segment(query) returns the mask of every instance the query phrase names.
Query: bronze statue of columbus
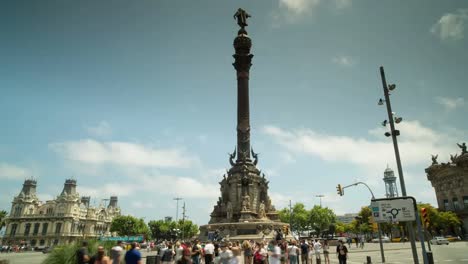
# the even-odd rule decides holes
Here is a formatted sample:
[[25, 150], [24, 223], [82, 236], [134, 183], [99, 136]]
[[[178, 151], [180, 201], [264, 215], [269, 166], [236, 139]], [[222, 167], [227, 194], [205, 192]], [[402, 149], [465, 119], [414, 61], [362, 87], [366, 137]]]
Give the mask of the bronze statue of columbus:
[[240, 29], [244, 29], [244, 27], [248, 26], [247, 22], [247, 18], [251, 17], [246, 11], [241, 8], [240, 7], [234, 15], [234, 19], [238, 20], [237, 21], [237, 24], [242, 28]]

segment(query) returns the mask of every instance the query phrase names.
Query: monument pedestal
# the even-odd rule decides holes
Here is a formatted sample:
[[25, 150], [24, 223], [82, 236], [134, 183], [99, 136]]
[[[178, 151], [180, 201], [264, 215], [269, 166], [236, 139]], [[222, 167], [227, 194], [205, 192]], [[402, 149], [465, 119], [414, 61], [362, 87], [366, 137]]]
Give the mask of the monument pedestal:
[[[269, 240], [274, 239], [276, 234], [275, 230], [282, 230], [285, 225], [289, 228], [289, 224], [278, 222], [274, 222], [267, 220], [266, 221], [254, 222], [222, 223], [211, 224], [200, 226], [200, 230], [199, 239], [202, 241], [207, 241], [209, 237], [209, 232], [213, 233], [217, 231], [220, 237], [230, 241], [237, 241], [250, 240], [259, 241], [264, 239]], [[286, 239], [293, 238], [288, 236], [287, 236]]]
[[255, 218], [255, 214], [250, 211], [241, 211], [240, 214], [239, 222], [247, 222], [254, 221], [256, 217]]

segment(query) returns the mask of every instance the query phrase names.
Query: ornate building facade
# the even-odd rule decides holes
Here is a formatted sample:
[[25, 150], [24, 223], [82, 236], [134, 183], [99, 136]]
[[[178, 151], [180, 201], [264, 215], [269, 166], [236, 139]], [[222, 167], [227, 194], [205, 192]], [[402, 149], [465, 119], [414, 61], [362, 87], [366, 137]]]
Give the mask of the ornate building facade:
[[456, 213], [463, 222], [464, 232], [468, 234], [468, 154], [465, 143], [462, 144], [458, 144], [462, 151], [460, 155], [451, 155], [450, 162], [440, 163], [437, 160], [438, 155], [432, 156], [432, 164], [426, 170], [428, 180], [430, 181], [435, 190], [439, 209], [441, 211], [452, 211]]
[[80, 197], [76, 190], [76, 180], [72, 179], [67, 179], [61, 193], [56, 199], [44, 202], [39, 201], [36, 192], [37, 181], [32, 179], [27, 179], [24, 183], [21, 191], [18, 196], [14, 197], [10, 213], [6, 220], [6, 229], [2, 244], [22, 244], [34, 247], [42, 247], [69, 243], [79, 239], [89, 238], [93, 238], [110, 235], [110, 227], [113, 217], [120, 215], [120, 209], [117, 204], [118, 200], [116, 196], [111, 196], [107, 208], [103, 205], [96, 207], [90, 205], [90, 197]]

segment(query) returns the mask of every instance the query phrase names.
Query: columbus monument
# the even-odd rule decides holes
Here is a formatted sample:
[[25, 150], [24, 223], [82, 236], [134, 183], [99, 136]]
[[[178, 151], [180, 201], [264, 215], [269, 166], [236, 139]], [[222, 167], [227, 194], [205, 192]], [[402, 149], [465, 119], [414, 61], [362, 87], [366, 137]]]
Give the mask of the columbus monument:
[[279, 221], [278, 213], [272, 203], [268, 193], [268, 186], [269, 182], [256, 166], [258, 162], [258, 156], [251, 147], [250, 140], [249, 86], [249, 72], [253, 56], [250, 52], [252, 42], [246, 31], [247, 20], [250, 16], [244, 9], [238, 9], [234, 16], [240, 28], [233, 44], [235, 51], [233, 65], [236, 71], [237, 77], [237, 146], [229, 157], [231, 167], [223, 177], [220, 183], [221, 195], [211, 214], [211, 218], [208, 224], [200, 227], [200, 239], [205, 240], [213, 234], [233, 240], [256, 239], [271, 237], [275, 235], [275, 231], [289, 225]]

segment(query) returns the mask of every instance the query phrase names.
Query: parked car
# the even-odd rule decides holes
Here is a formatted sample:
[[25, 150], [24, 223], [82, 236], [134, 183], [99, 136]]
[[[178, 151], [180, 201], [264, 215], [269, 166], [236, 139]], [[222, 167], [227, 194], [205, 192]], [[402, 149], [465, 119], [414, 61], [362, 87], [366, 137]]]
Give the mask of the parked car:
[[439, 245], [444, 244], [449, 245], [449, 242], [446, 238], [442, 237], [438, 237], [440, 236], [436, 237], [435, 237], [431, 240], [430, 241], [431, 244], [435, 244]]
[[[382, 238], [382, 242], [385, 243], [391, 242], [390, 238], [386, 236], [383, 236]], [[379, 243], [379, 238], [375, 238], [371, 240], [373, 243]]]

